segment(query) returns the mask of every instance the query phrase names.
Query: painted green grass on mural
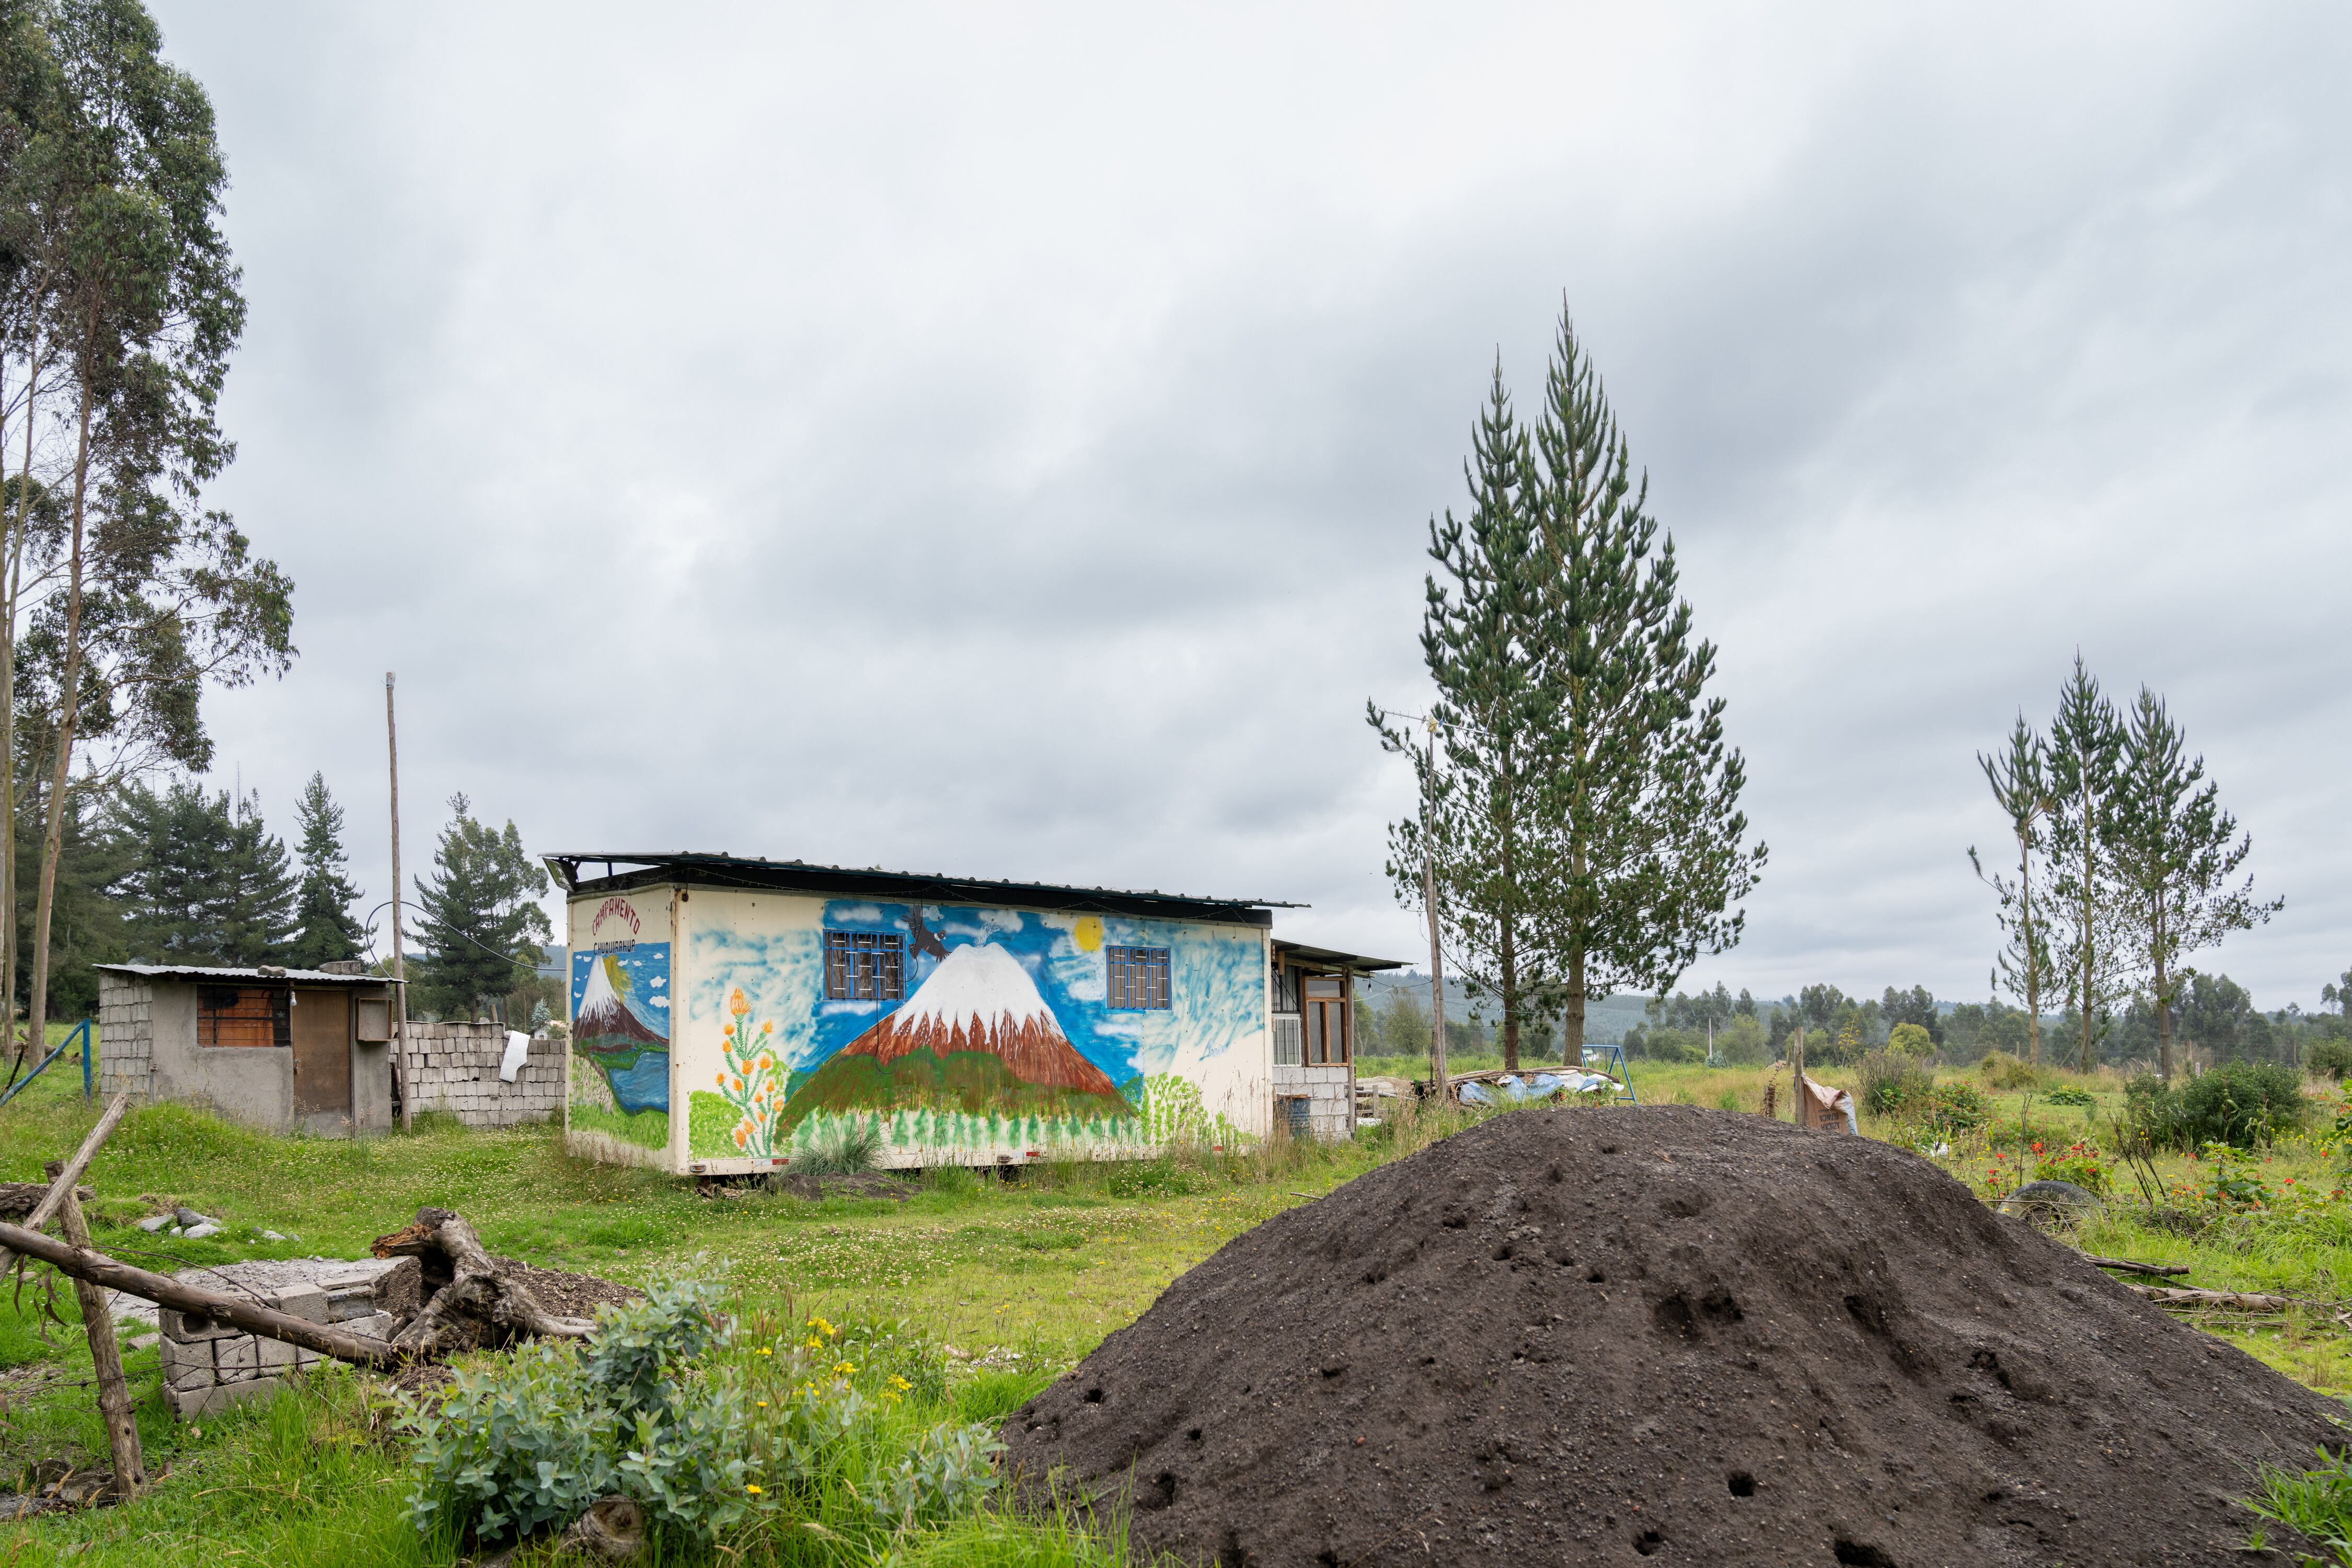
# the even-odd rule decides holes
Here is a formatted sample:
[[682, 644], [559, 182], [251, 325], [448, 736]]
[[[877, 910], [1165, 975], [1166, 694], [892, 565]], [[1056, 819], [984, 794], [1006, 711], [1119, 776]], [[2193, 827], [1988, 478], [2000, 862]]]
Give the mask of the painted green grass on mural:
[[863, 1053], [838, 1052], [793, 1093], [777, 1122], [780, 1135], [792, 1135], [799, 1121], [815, 1110], [945, 1110], [970, 1114], [1129, 1117], [1135, 1112], [1125, 1098], [1030, 1083], [1014, 1076], [1000, 1057], [985, 1051], [953, 1051], [942, 1058], [927, 1048], [912, 1051], [887, 1065]]
[[736, 1107], [720, 1095], [708, 1090], [696, 1090], [690, 1095], [688, 1136], [689, 1152], [698, 1157], [736, 1157], [741, 1152], [732, 1136], [741, 1119]]
[[574, 1131], [600, 1131], [624, 1142], [658, 1151], [667, 1149], [669, 1141], [669, 1115], [658, 1110], [627, 1113], [575, 1101], [570, 1108], [570, 1124]]
[[947, 1153], [1034, 1150], [1081, 1152], [1113, 1147], [1138, 1148], [1145, 1142], [1143, 1124], [1137, 1117], [1010, 1115], [992, 1110], [978, 1113], [927, 1108], [892, 1111], [811, 1112], [795, 1126], [788, 1148], [795, 1152], [814, 1142], [828, 1142], [846, 1131], [872, 1131], [888, 1148]]

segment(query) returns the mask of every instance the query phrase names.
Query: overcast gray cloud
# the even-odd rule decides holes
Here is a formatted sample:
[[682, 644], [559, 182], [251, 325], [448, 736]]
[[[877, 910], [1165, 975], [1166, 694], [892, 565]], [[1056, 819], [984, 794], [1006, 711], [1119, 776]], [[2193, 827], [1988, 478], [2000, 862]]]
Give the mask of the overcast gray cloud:
[[400, 670], [409, 858], [420, 860], [452, 790], [545, 848], [670, 847], [1309, 900], [1286, 931], [1402, 957], [1419, 944], [1381, 876], [1385, 820], [1411, 809], [1410, 780], [1362, 726], [1363, 699], [1414, 705], [1424, 521], [1461, 497], [1460, 458], [1492, 363], [1532, 403], [1562, 297], [1603, 368], [1710, 637], [1770, 862], [1742, 948], [1695, 974], [1774, 994], [1814, 979], [1982, 995], [1993, 931], [1963, 852], [2002, 835], [1973, 763], [2021, 706], [2039, 721], [2078, 645], [2111, 689], [2165, 691], [2256, 842], [2256, 870], [2287, 911], [2218, 957], [2268, 1005], [2304, 1003], [2352, 958], [2343, 807], [2347, 445], [2349, 20], [2336, 7], [1253, 8], [393, 9], [163, 5], [170, 51], [212, 89], [235, 177], [227, 215], [253, 310], [225, 413], [243, 453], [217, 493], [298, 580], [299, 665], [285, 681], [214, 701], [220, 753], [280, 820], [314, 766], [346, 802], [370, 901], [385, 896], [381, 672]]

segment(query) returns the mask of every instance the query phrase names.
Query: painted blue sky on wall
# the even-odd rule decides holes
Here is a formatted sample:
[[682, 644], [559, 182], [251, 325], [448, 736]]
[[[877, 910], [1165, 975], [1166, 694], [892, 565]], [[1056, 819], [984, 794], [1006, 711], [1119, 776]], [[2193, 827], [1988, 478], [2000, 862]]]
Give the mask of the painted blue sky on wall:
[[[822, 931], [803, 930], [761, 937], [726, 930], [692, 932], [695, 990], [691, 1026], [716, 1025], [730, 990], [742, 988], [757, 1018], [775, 1020], [779, 1050], [793, 1068], [809, 1071], [914, 996], [949, 951], [981, 942], [999, 947], [1019, 963], [1074, 1047], [1116, 1083], [1179, 1065], [1177, 1058], [1217, 1055], [1263, 1030], [1263, 946], [1250, 935], [1172, 922], [992, 909], [888, 905], [859, 900], [832, 900], [825, 905], [822, 924], [833, 931], [898, 933], [907, 939], [901, 1001], [825, 1000]], [[1114, 944], [1170, 948], [1172, 1007], [1154, 1010], [1109, 1009], [1105, 947]]]

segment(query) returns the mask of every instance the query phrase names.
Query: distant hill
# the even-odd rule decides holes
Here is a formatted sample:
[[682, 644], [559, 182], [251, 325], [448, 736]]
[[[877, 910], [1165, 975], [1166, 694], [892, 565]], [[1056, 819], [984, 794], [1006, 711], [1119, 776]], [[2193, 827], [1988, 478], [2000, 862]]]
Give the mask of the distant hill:
[[[1586, 1040], [1587, 1044], [1617, 1043], [1633, 1026], [1644, 1022], [1645, 994], [1623, 994], [1587, 1003]], [[1405, 989], [1426, 1008], [1429, 988], [1427, 973], [1405, 969], [1361, 978], [1359, 986], [1376, 1006], [1385, 1007], [1392, 992]], [[1450, 974], [1444, 983], [1448, 1020], [1459, 1022], [1470, 1016], [1473, 1005], [1460, 981]], [[1496, 1021], [1496, 1010], [1489, 1001], [1479, 1007], [1490, 1029]]]

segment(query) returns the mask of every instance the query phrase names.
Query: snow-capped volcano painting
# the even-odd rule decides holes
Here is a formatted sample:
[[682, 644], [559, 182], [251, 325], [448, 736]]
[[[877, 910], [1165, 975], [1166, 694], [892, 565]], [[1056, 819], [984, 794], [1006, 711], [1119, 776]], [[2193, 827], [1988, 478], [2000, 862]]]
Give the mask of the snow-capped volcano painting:
[[616, 1108], [625, 1114], [669, 1109], [668, 945], [639, 943], [625, 951], [573, 954], [573, 1051], [602, 1074]]
[[982, 943], [950, 949], [906, 1002], [844, 1046], [785, 1100], [781, 1121], [784, 1130], [811, 1110], [939, 1106], [977, 1112], [994, 1106], [1055, 1114], [1129, 1115], [1134, 1110], [1103, 1070], [1078, 1054], [1023, 963], [1003, 946]]
[[[1213, 1142], [1256, 1113], [1264, 1097], [1265, 937], [1255, 929], [1074, 911], [899, 904], [709, 890], [697, 892], [678, 963], [692, 976], [679, 1026], [692, 1159], [772, 1161], [857, 1129], [881, 1139], [886, 1163], [1034, 1156], [1096, 1157], [1163, 1140], [1171, 1117]], [[1111, 995], [1110, 966], [1157, 966], [1155, 984]]]

